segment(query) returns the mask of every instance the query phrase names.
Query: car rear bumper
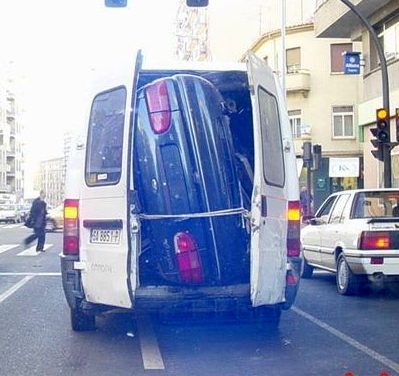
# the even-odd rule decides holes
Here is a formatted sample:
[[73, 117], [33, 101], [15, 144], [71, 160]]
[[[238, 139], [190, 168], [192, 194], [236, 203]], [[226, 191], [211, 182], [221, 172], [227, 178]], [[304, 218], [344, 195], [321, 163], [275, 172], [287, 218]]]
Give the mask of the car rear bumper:
[[[378, 274], [382, 274], [388, 276], [399, 276], [399, 257], [387, 257], [376, 255], [377, 256], [361, 257], [345, 256], [349, 266], [354, 274], [365, 274], [370, 276]], [[372, 260], [377, 261], [377, 257], [381, 263], [381, 258], [383, 263], [376, 264], [372, 264]]]

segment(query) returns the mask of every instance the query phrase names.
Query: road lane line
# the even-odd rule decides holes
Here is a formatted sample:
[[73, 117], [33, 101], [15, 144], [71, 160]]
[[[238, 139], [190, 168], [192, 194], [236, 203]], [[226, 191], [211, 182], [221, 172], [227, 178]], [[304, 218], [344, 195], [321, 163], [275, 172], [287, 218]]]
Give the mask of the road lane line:
[[59, 272], [0, 272], [0, 276], [60, 276], [63, 275]]
[[15, 292], [20, 288], [23, 286], [33, 278], [35, 277], [31, 276], [26, 276], [20, 281], [15, 284], [10, 288], [6, 291], [0, 295], [0, 303], [1, 303]]
[[160, 352], [157, 340], [150, 320], [149, 316], [145, 315], [146, 316], [139, 316], [137, 319], [137, 323], [140, 342], [141, 352], [143, 361], [144, 369], [159, 370], [164, 370], [165, 368], [161, 353]]
[[399, 373], [399, 364], [382, 355], [366, 346], [357, 341], [351, 337], [347, 335], [332, 327], [324, 322], [309, 314], [294, 306], [295, 307], [290, 308], [299, 315], [310, 321], [321, 328], [327, 331], [333, 335], [337, 337], [351, 346], [359, 350], [385, 366], [390, 368], [397, 373]]
[[[17, 256], [37, 256], [40, 254], [42, 254], [42, 252], [36, 252], [36, 244], [35, 246], [31, 246], [31, 247], [17, 254]], [[44, 249], [45, 250], [46, 250], [54, 245], [52, 244], [45, 244]]]
[[12, 249], [13, 248], [17, 247], [20, 244], [3, 244], [5, 245], [0, 245], [0, 254]]

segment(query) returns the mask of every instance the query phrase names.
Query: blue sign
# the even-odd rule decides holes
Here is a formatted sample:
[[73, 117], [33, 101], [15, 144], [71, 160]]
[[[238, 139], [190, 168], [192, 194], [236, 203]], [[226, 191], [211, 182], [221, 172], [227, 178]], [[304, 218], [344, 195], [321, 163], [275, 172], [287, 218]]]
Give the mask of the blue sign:
[[347, 74], [360, 74], [360, 52], [345, 52], [344, 54], [343, 52], [343, 57], [344, 73]]

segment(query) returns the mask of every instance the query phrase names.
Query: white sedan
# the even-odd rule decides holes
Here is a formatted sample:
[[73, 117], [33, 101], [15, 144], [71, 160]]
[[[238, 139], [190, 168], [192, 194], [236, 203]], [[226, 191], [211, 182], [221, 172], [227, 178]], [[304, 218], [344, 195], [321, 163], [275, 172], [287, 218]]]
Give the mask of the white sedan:
[[359, 189], [357, 190], [343, 191], [330, 195], [318, 210], [314, 218], [307, 221], [308, 225], [301, 230], [302, 255], [304, 260], [302, 278], [311, 278], [314, 268], [318, 268], [336, 273], [336, 281], [338, 292], [344, 295], [356, 294], [361, 284], [371, 280], [399, 280], [399, 189]]
[[13, 204], [2, 204], [4, 205], [0, 205], [0, 222], [10, 222], [17, 223], [21, 222], [20, 214], [17, 205]]

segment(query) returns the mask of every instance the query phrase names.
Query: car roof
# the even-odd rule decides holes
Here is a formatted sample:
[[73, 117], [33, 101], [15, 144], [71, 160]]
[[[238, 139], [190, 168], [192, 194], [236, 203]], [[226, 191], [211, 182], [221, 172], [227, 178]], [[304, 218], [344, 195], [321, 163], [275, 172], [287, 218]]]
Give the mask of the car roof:
[[345, 190], [337, 192], [336, 192], [330, 195], [330, 196], [334, 196], [342, 194], [348, 194], [348, 193], [352, 194], [363, 192], [399, 192], [399, 188], [364, 188], [360, 189]]

